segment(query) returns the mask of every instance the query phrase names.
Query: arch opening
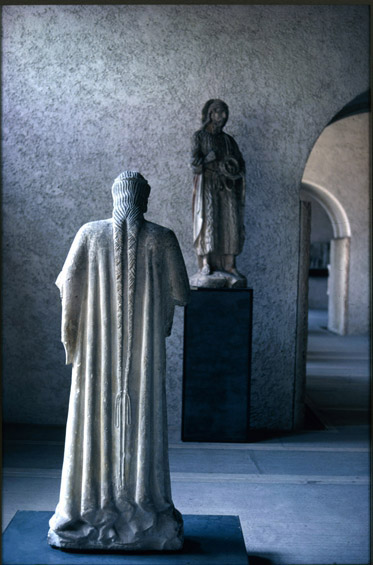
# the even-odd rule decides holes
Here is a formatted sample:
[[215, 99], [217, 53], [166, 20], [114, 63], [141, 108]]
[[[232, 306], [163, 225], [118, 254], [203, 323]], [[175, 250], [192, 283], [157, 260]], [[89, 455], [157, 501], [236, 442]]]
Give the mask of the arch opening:
[[351, 238], [351, 227], [346, 212], [336, 197], [323, 187], [307, 180], [302, 180], [301, 187], [301, 199], [304, 199], [308, 195], [315, 199], [323, 208], [327, 214], [332, 224], [334, 239], [347, 237]]

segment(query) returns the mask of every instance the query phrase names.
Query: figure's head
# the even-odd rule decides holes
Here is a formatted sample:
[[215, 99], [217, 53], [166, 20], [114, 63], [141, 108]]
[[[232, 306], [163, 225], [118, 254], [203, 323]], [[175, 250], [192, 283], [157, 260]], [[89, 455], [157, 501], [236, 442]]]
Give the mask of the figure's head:
[[207, 101], [202, 110], [202, 123], [204, 127], [210, 123], [219, 128], [223, 128], [228, 120], [229, 114], [229, 110], [227, 104], [223, 101], [219, 99], [211, 99]]
[[114, 208], [114, 212], [119, 215], [124, 219], [135, 212], [143, 214], [147, 211], [147, 204], [150, 192], [150, 186], [147, 181], [139, 172], [133, 171], [125, 171], [116, 178], [112, 187], [112, 192]]

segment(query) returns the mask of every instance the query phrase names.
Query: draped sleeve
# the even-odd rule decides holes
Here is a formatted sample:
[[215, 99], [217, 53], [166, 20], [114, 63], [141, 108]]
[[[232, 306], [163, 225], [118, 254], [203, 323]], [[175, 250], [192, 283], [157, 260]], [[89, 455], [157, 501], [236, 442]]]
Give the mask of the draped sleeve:
[[62, 303], [62, 311], [61, 340], [64, 346], [66, 355], [66, 364], [73, 363], [75, 357], [80, 320], [86, 297], [87, 264], [88, 260], [86, 237], [86, 226], [82, 226], [75, 237], [63, 267], [55, 283], [59, 289]]
[[184, 261], [177, 238], [171, 230], [167, 230], [164, 241], [165, 263], [165, 271], [168, 281], [168, 286], [170, 294], [166, 324], [166, 336], [170, 335], [172, 327], [174, 309], [174, 305], [185, 306], [189, 300], [190, 292], [190, 288], [189, 281]]
[[196, 131], [192, 137], [191, 162], [192, 169], [194, 174], [201, 174], [203, 170], [203, 166], [204, 156], [205, 156], [202, 150], [200, 136], [200, 130]]

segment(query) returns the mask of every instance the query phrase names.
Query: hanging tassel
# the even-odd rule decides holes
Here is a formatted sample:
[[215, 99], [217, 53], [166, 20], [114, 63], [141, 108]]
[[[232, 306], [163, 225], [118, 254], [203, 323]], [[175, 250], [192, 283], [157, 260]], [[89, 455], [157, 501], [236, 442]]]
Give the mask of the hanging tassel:
[[126, 423], [127, 425], [131, 425], [131, 402], [130, 397], [128, 391], [126, 391], [125, 394], [125, 405]]
[[123, 394], [121, 390], [116, 396], [115, 405], [115, 427], [118, 428], [120, 427], [121, 415], [121, 406], [122, 396]]

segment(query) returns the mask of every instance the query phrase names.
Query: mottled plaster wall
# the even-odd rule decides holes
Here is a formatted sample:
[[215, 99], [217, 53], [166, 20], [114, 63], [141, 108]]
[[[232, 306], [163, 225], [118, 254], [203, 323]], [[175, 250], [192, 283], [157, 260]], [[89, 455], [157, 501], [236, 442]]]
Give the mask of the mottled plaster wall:
[[[153, 185], [148, 218], [174, 229], [180, 241], [189, 273], [194, 273], [196, 263], [192, 245], [191, 208], [191, 172], [188, 165], [191, 135], [199, 126], [201, 108], [207, 99], [218, 96], [228, 102], [231, 116], [225, 130], [236, 138], [247, 164], [246, 244], [237, 264], [254, 290], [254, 309], [251, 426], [258, 428], [291, 428], [293, 417], [299, 230], [299, 187], [308, 155], [325, 125], [347, 102], [368, 87], [368, 54], [369, 14], [367, 6], [131, 6], [89, 5], [85, 6], [7, 6], [3, 7], [4, 261], [4, 318], [6, 331], [4, 377], [4, 416], [9, 421], [63, 423], [66, 415], [70, 376], [59, 341], [60, 305], [54, 282], [74, 235], [82, 223], [111, 215], [110, 187], [115, 176], [125, 168], [139, 168]], [[168, 380], [170, 393], [169, 423], [177, 435], [180, 429], [182, 358], [182, 314], [178, 313], [169, 346]]]
[[303, 176], [306, 181], [313, 182], [329, 191], [341, 204], [347, 215], [351, 229], [349, 280], [347, 312], [347, 334], [366, 334], [369, 330], [369, 243], [370, 239], [369, 222], [370, 199], [369, 194], [370, 164], [369, 122], [370, 118], [369, 112], [348, 117], [333, 123], [324, 130], [311, 153]]

